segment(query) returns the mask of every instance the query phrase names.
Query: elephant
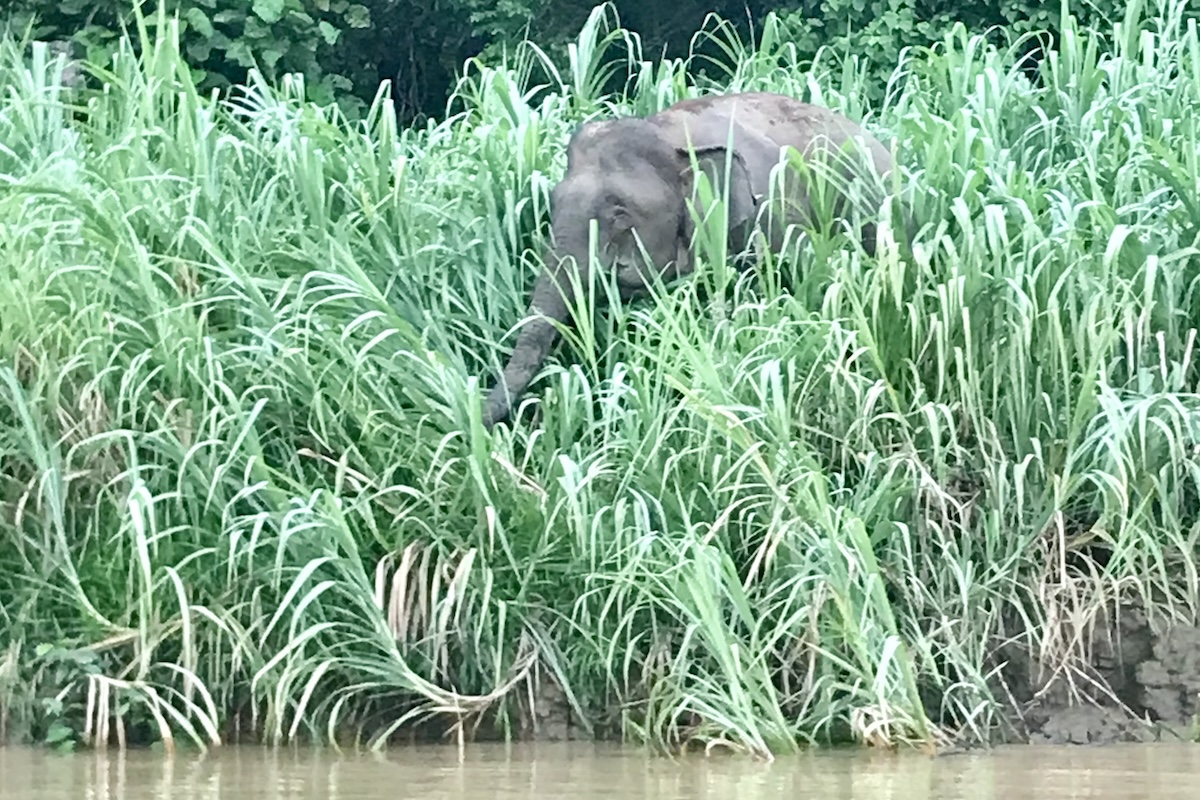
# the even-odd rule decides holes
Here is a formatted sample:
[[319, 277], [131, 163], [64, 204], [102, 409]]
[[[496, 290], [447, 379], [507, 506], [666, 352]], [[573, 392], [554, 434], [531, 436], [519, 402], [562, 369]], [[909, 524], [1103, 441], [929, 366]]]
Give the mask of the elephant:
[[[624, 302], [646, 293], [656, 274], [664, 283], [690, 274], [694, 269], [692, 249], [694, 222], [688, 207], [695, 183], [693, 164], [707, 171], [715, 191], [729, 168], [728, 208], [729, 250], [743, 253], [754, 226], [762, 227], [760, 211], [783, 147], [791, 146], [809, 161], [816, 152], [832, 153], [848, 143], [862, 146], [841, 151], [866, 155], [881, 179], [894, 168], [890, 151], [858, 124], [837, 112], [776, 93], [748, 92], [711, 95], [682, 100], [655, 114], [589, 121], [576, 128], [568, 143], [565, 175], [551, 190], [551, 242], [543, 256], [544, 265], [533, 289], [526, 318], [507, 364], [484, 404], [483, 423], [488, 430], [508, 416], [559, 338], [555, 323], [570, 324], [579, 289], [586, 289], [589, 276], [589, 222], [597, 223], [597, 264], [615, 275], [619, 295]], [[804, 180], [789, 172], [790, 191], [774, 196], [785, 199], [782, 212], [772, 205], [767, 234], [772, 248], [779, 251], [788, 223], [811, 221], [812, 208]], [[865, 251], [875, 255], [875, 225], [867, 222], [860, 230]], [[844, 210], [845, 194], [838, 194], [837, 216]], [[843, 162], [842, 174], [853, 182], [860, 173], [848, 173]]]

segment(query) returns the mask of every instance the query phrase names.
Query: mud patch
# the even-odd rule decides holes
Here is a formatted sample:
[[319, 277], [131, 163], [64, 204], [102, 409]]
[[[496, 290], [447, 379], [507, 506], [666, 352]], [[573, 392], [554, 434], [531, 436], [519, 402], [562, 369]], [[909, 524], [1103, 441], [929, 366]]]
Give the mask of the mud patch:
[[1007, 650], [1003, 681], [1018, 706], [1008, 720], [1018, 739], [1033, 744], [1099, 744], [1196, 738], [1200, 693], [1200, 627], [1192, 624], [1150, 622], [1138, 607], [1122, 607], [1118, 620], [1099, 619], [1083, 651], [1090, 653], [1090, 661], [1070, 671], [1052, 671], [1037, 663], [1037, 659]]
[[523, 704], [523, 724], [524, 732], [527, 737], [537, 741], [554, 742], [586, 739], [593, 738], [575, 717], [566, 693], [555, 678], [544, 671], [537, 681], [528, 703]]
[[1152, 728], [1141, 721], [1133, 718], [1126, 711], [1112, 707], [1076, 707], [1054, 709], [1043, 714], [1039, 729], [1028, 738], [1030, 744], [1099, 744], [1132, 741], [1152, 741], [1156, 739]]
[[1138, 664], [1136, 672], [1143, 706], [1158, 719], [1180, 725], [1192, 726], [1198, 710], [1197, 701], [1200, 696], [1200, 626], [1173, 627], [1153, 640], [1153, 658]]

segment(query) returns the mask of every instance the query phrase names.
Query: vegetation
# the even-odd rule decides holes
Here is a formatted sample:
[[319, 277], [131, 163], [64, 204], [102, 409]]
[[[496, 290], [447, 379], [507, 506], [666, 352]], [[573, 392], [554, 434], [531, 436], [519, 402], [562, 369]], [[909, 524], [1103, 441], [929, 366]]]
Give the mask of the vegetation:
[[[997, 649], [1005, 642], [1071, 679], [1086, 660], [1074, 637], [1105, 607], [1138, 598], [1155, 614], [1196, 614], [1196, 286], [1200, 204], [1200, 38], [1181, 1], [1132, 4], [1104, 37], [1064, 21], [1062, 39], [1031, 77], [1017, 60], [1023, 41], [1000, 50], [958, 27], [898, 65], [880, 103], [853, 61], [805, 67], [773, 16], [753, 49], [722, 28], [704, 79], [693, 60], [647, 61], [603, 6], [587, 21], [567, 64], [547, 62], [529, 45], [502, 66], [474, 65], [456, 88], [458, 114], [403, 131], [384, 92], [359, 123], [306, 99], [303, 79], [253, 80], [225, 100], [202, 95], [180, 46], [180, 25], [162, 13], [91, 71], [104, 90], [65, 94], [44, 45], [6, 40], [0, 56], [0, 736], [56, 743], [185, 739], [202, 746], [241, 732], [276, 740], [361, 735], [374, 745], [429, 718], [509, 735], [556, 682], [586, 727], [661, 746], [700, 741], [777, 754], [811, 741], [976, 741], [1003, 727], [1010, 699]], [[841, 109], [895, 143], [905, 195], [925, 230], [911, 259], [889, 242], [871, 259], [839, 232], [801, 237], [795, 252], [739, 276], [708, 246], [695, 279], [603, 316], [568, 340], [524, 404], [524, 422], [484, 432], [479, 401], [522, 313], [567, 135], [591, 115], [650, 111], [702, 90], [772, 89]], [[526, 81], [537, 64], [559, 77], [539, 90]], [[601, 94], [614, 64], [628, 88]]]
[[[370, 106], [381, 80], [391, 81], [393, 106], [402, 123], [442, 115], [464, 60], [481, 54], [486, 60], [503, 55], [527, 35], [562, 64], [567, 57], [567, 48], [589, 16], [591, 4], [572, 0], [386, 0], [164, 0], [168, 12], [181, 15], [180, 45], [201, 93], [247, 82], [247, 70], [256, 69], [273, 85], [287, 72], [305, 75], [307, 99], [323, 104], [337, 101], [345, 114], [357, 120]], [[878, 93], [905, 48], [939, 40], [961, 21], [970, 33], [987, 33], [992, 41], [1035, 31], [1058, 35], [1059, 3], [1042, 0], [813, 0], [611, 0], [624, 28], [639, 33], [640, 49], [652, 57], [721, 56], [719, 47], [696, 31], [716, 23], [733, 28], [743, 40], [756, 40], [769, 15], [776, 15], [782, 37], [795, 43], [800, 61], [815, 59], [823, 48], [863, 60], [869, 80], [859, 88], [876, 103], [883, 99]], [[153, 0], [0, 0], [0, 19], [45, 40], [70, 39], [77, 54], [96, 64], [107, 63], [143, 6], [153, 8]], [[1084, 0], [1071, 5], [1081, 24], [1108, 29], [1124, 15], [1125, 0]], [[1026, 48], [1037, 53], [1040, 38], [1026, 41]], [[1189, 17], [1200, 18], [1199, 6], [1184, 10]], [[540, 72], [533, 79], [540, 83], [554, 79]], [[605, 87], [612, 92], [623, 88], [616, 82]]]

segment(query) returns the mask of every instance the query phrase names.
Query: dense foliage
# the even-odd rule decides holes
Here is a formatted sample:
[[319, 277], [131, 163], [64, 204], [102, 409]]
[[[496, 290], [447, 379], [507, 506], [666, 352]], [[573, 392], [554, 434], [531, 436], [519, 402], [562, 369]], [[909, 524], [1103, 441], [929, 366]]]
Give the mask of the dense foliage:
[[[166, 0], [167, 9], [182, 19], [181, 46], [201, 92], [245, 82], [248, 69], [255, 67], [272, 83], [289, 71], [305, 75], [307, 97], [324, 104], [335, 99], [354, 117], [370, 105], [381, 80], [391, 81], [393, 101], [402, 122], [428, 115], [440, 118], [465, 59], [482, 53], [487, 60], [499, 59], [527, 34], [560, 61], [591, 10], [590, 4], [569, 0], [347, 0]], [[987, 32], [994, 44], [1030, 33], [1057, 34], [1060, 4], [1029, 0], [762, 0], [615, 0], [612, 5], [623, 27], [639, 34], [645, 54], [684, 57], [690, 53], [718, 55], [720, 50], [696, 32], [719, 25], [730, 26], [744, 39], [758, 36], [772, 14], [782, 20], [781, 36], [795, 44], [799, 62], [814, 59], [822, 47], [861, 61], [872, 87], [883, 82], [901, 60], [904, 49], [940, 39], [958, 21], [970, 32]], [[106, 64], [141, 5], [154, 6], [152, 0], [0, 0], [0, 20], [7, 18], [19, 31], [32, 24], [35, 38], [71, 38], [79, 54], [95, 64]], [[1082, 25], [1107, 29], [1124, 15], [1124, 0], [1086, 0], [1070, 8]], [[1022, 50], [1037, 51], [1037, 41], [1026, 41]], [[1200, 18], [1200, 6], [1185, 12]], [[872, 98], [878, 100], [879, 88], [869, 88]], [[538, 73], [538, 82], [552, 78]]]
[[[65, 742], [123, 733], [133, 741], [183, 733], [203, 744], [233, 726], [275, 739], [361, 729], [376, 740], [431, 714], [507, 732], [555, 682], [583, 720], [659, 744], [694, 738], [777, 752], [830, 736], [872, 741], [987, 737], [1013, 697], [997, 683], [1004, 641], [1068, 680], [1084, 659], [1074, 637], [1103, 607], [1141, 597], [1153, 612], [1195, 616], [1199, 396], [1194, 353], [1200, 205], [1200, 38], [1179, 0], [1155, 16], [1135, 2], [1105, 38], [1070, 28], [1032, 80], [1010, 49], [997, 50], [958, 27], [911, 57], [879, 104], [863, 74], [822, 63], [809, 70], [774, 19], [754, 50], [724, 38], [727, 71], [685, 60], [642, 61], [634, 38], [595, 12], [556, 83], [538, 92], [522, 83], [540, 55], [525, 47], [508, 67], [476, 66], [459, 87], [462, 114], [401, 132], [386, 94], [356, 123], [305, 99], [292, 80], [275, 90], [259, 79], [218, 101], [199, 91], [177, 25], [165, 19], [117, 44], [103, 90], [65, 95], [43, 46], [0, 50], [0, 724], [8, 736]], [[499, 367], [534, 273], [547, 200], [571, 127], [590, 115], [658, 109], [681, 97], [712, 89], [771, 89], [842, 109], [895, 143], [908, 200], [925, 229], [913, 258], [888, 245], [870, 259], [840, 234], [803, 239], [799, 253], [738, 276], [709, 248], [696, 275], [660, 299], [615, 309], [568, 341], [526, 402], [540, 406], [540, 420], [486, 433], [479, 424], [480, 381]], [[627, 90], [603, 96], [605, 53], [630, 52]]]

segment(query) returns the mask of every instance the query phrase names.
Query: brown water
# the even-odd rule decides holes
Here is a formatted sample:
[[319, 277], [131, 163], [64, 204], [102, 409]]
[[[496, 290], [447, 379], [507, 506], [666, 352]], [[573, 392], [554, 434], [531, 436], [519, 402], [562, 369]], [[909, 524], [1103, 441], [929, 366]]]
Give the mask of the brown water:
[[1200, 797], [1200, 746], [1175, 744], [1129, 745], [1083, 748], [1043, 746], [1009, 747], [978, 755], [956, 755], [933, 759], [913, 753], [853, 752], [807, 754], [765, 764], [727, 755], [671, 760], [646, 756], [640, 750], [582, 744], [544, 745], [523, 746], [485, 745], [469, 747], [460, 761], [456, 747], [400, 747], [380, 757], [231, 746], [207, 755], [167, 756], [153, 752], [60, 755], [31, 749], [0, 748], [0, 798], [7, 800], [288, 800], [317, 797], [332, 800], [479, 798], [543, 800], [621, 798], [756, 800], [799, 797], [877, 800], [1068, 800], [1125, 800]]

